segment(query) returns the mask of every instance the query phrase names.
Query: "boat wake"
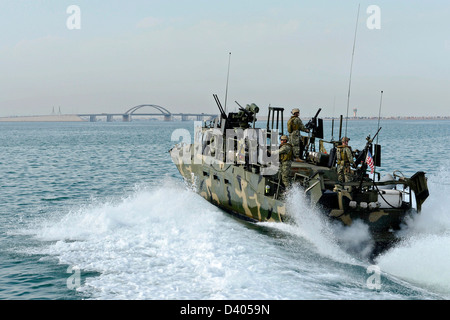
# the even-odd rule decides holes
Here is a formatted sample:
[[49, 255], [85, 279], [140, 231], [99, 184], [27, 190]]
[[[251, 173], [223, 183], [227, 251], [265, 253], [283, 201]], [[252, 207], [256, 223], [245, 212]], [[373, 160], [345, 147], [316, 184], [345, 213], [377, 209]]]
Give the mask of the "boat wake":
[[[93, 299], [188, 299], [222, 298], [220, 292], [233, 276], [235, 271], [227, 266], [230, 256], [238, 256], [244, 248], [234, 244], [229, 235], [234, 233], [221, 211], [184, 187], [183, 182], [165, 181], [157, 187], [140, 187], [127, 197], [111, 202], [96, 203], [53, 216], [49, 216], [43, 221], [25, 231], [40, 241], [41, 245], [33, 249], [27, 249], [28, 253], [54, 257], [62, 264], [76, 267], [81, 270], [82, 284], [76, 291]], [[99, 276], [83, 278], [83, 275], [92, 272]]]
[[359, 264], [367, 262], [373, 249], [374, 244], [367, 225], [360, 221], [356, 221], [349, 227], [345, 227], [340, 223], [331, 221], [317, 208], [310, 203], [301, 189], [294, 186], [286, 195], [286, 209], [292, 219], [291, 223], [286, 224], [274, 223], [261, 223], [264, 225], [269, 225], [274, 228], [281, 229], [289, 233], [307, 240], [316, 250], [320, 254], [339, 262], [354, 264]]
[[450, 175], [448, 169], [443, 169], [429, 179], [430, 197], [420, 213], [409, 218], [403, 226], [398, 235], [402, 240], [372, 260], [371, 254], [375, 246], [367, 225], [357, 220], [349, 227], [330, 221], [317, 209], [311, 206], [301, 190], [293, 188], [288, 194], [286, 199], [289, 212], [293, 217], [293, 223], [288, 224], [270, 223], [261, 223], [300, 237], [308, 241], [317, 253], [338, 262], [361, 266], [376, 265], [386, 277], [395, 282], [404, 281], [416, 288], [421, 288], [444, 297], [450, 297], [450, 256], [447, 251], [450, 246], [450, 212], [448, 199]]
[[444, 295], [450, 297], [450, 211], [448, 196], [450, 192], [450, 172], [448, 167], [442, 168], [435, 174], [430, 177], [428, 181], [430, 193], [430, 197], [420, 213], [407, 220], [400, 233], [402, 242], [376, 259], [377, 263], [382, 270], [402, 279], [429, 289]]
[[[208, 202], [191, 190], [186, 189], [184, 182], [168, 180], [157, 186], [139, 187], [129, 196], [109, 202], [95, 202], [90, 205], [51, 215], [27, 229], [26, 233], [38, 239], [38, 244], [33, 248], [24, 249], [27, 253], [43, 255], [43, 259], [56, 259], [61, 264], [68, 266], [68, 272], [76, 267], [81, 271], [81, 286], [75, 290], [86, 299], [284, 299], [336, 298], [345, 293], [345, 284], [355, 280], [345, 275], [346, 270], [339, 270], [328, 275], [343, 288], [339, 291], [329, 290], [321, 275], [327, 267], [316, 261], [317, 255], [313, 253], [310, 258], [302, 261], [304, 251], [288, 237], [263, 230], [257, 225], [233, 218]], [[368, 294], [361, 288], [361, 295]]]
[[[59, 263], [81, 269], [82, 284], [77, 290], [82, 296], [91, 299], [269, 299], [352, 298], [357, 290], [359, 298], [371, 298], [374, 294], [364, 286], [367, 276], [365, 269], [370, 263], [366, 260], [372, 244], [366, 225], [356, 223], [348, 229], [332, 222], [310, 206], [300, 190], [293, 189], [287, 196], [288, 210], [293, 213], [294, 223], [266, 223], [250, 224], [232, 218], [190, 190], [180, 181], [168, 180], [157, 186], [138, 187], [128, 196], [109, 202], [95, 202], [90, 205], [52, 214], [24, 230], [40, 242], [35, 247], [23, 249], [29, 253], [57, 259]], [[450, 223], [444, 194], [438, 190], [438, 181], [430, 181], [432, 198], [421, 214], [410, 221], [404, 231], [408, 239], [378, 258], [376, 262], [383, 273], [441, 295], [449, 295], [450, 274], [448, 248], [450, 244]], [[399, 298], [396, 287], [405, 287], [394, 279], [394, 288], [378, 294], [378, 298]], [[330, 281], [339, 287], [338, 292], [334, 286], [328, 288]], [[413, 288], [405, 294], [416, 294], [417, 290]], [[277, 231], [269, 234], [263, 230], [268, 228]]]

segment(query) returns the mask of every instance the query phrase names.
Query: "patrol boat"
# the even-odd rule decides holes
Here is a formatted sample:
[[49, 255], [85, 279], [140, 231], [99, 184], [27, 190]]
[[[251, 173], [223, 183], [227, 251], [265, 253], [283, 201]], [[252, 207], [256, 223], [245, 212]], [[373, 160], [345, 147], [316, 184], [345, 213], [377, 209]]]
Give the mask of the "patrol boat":
[[[272, 152], [278, 149], [278, 137], [284, 134], [283, 121], [284, 108], [268, 106], [267, 128], [255, 128], [256, 118], [259, 108], [254, 104], [248, 104], [245, 108], [239, 105], [239, 111], [226, 114], [217, 96], [213, 94], [220, 113], [214, 120], [195, 128], [194, 143], [179, 143], [169, 150], [171, 158], [186, 182], [199, 194], [211, 203], [228, 212], [250, 221], [262, 221], [285, 222], [292, 220], [287, 208], [285, 193], [278, 170], [278, 156], [273, 156]], [[352, 182], [339, 182], [336, 165], [336, 151], [341, 141], [342, 123], [342, 116], [340, 116], [339, 140], [326, 141], [323, 138], [323, 119], [318, 118], [321, 108], [316, 114], [306, 125], [309, 130], [308, 136], [302, 137], [301, 159], [295, 159], [291, 166], [292, 185], [298, 185], [312, 205], [319, 208], [328, 218], [349, 226], [357, 220], [361, 220], [366, 223], [375, 241], [386, 242], [392, 241], [403, 220], [414, 212], [420, 212], [422, 205], [429, 195], [425, 173], [420, 171], [408, 178], [398, 170], [382, 178], [375, 172], [372, 176], [368, 172], [368, 165], [365, 160], [370, 152], [375, 166], [379, 166], [381, 158], [381, 146], [372, 142], [380, 130], [373, 137], [367, 136], [365, 148], [356, 155], [357, 168], [352, 170]], [[325, 145], [329, 146], [328, 152]]]

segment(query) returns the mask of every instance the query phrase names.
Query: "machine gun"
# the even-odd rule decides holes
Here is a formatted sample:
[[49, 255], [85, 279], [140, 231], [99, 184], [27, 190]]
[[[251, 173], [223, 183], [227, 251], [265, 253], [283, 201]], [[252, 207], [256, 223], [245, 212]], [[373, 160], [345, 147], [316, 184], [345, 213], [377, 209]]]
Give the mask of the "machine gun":
[[319, 108], [315, 115], [305, 126], [309, 131], [310, 135], [310, 136], [305, 142], [301, 140], [300, 143], [300, 154], [304, 156], [302, 157], [306, 159], [310, 146], [313, 147], [311, 151], [315, 151], [315, 137], [322, 138], [323, 138], [323, 123], [322, 119], [317, 118], [320, 112], [321, 112], [321, 108]]
[[372, 143], [375, 138], [379, 133], [382, 128], [380, 126], [373, 138], [370, 138], [370, 135], [366, 138], [367, 142], [363, 152], [362, 153], [363, 156], [366, 157], [369, 150], [373, 157], [374, 161], [374, 166], [380, 166], [381, 164], [381, 146], [377, 144], [374, 145], [375, 149], [375, 152], [372, 151]]
[[318, 138], [323, 139], [323, 120], [317, 118], [322, 109], [320, 108], [319, 108], [314, 117], [307, 123], [305, 127], [311, 131], [313, 137], [317, 137]]
[[369, 150], [371, 154], [373, 159], [373, 164], [375, 167], [381, 165], [381, 146], [375, 143], [375, 154], [372, 149], [372, 145], [373, 141], [383, 127], [379, 127], [379, 128], [375, 134], [372, 139], [370, 136], [366, 137], [367, 142], [365, 147], [363, 151], [359, 152], [355, 161], [355, 169], [360, 164], [362, 164], [360, 169], [358, 169], [358, 175], [361, 180], [360, 186], [361, 186], [367, 167], [366, 160]]

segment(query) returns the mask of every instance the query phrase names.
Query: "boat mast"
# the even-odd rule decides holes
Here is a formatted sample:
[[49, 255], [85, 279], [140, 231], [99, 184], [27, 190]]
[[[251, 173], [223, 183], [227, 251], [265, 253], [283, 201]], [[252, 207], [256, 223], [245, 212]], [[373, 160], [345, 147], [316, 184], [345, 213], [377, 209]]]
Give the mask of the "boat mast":
[[345, 136], [347, 136], [347, 126], [348, 118], [349, 106], [350, 98], [351, 84], [352, 72], [353, 64], [355, 49], [356, 42], [357, 30], [359, 20], [360, 4], [358, 6], [357, 22], [356, 23], [354, 39], [352, 55], [350, 71], [349, 84], [348, 90], [347, 109], [346, 119], [345, 132]]

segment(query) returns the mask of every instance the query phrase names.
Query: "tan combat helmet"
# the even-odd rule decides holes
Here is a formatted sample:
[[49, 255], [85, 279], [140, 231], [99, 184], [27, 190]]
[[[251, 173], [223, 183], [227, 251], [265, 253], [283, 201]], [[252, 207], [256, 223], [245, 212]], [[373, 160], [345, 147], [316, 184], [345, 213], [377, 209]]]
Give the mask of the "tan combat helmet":
[[288, 140], [288, 137], [284, 135], [282, 137], [281, 135], [280, 141], [284, 140]]
[[291, 113], [293, 114], [298, 113], [300, 113], [300, 110], [297, 108], [293, 108], [295, 109], [292, 109]]
[[344, 136], [342, 139], [342, 142], [346, 142], [350, 141], [350, 138]]

